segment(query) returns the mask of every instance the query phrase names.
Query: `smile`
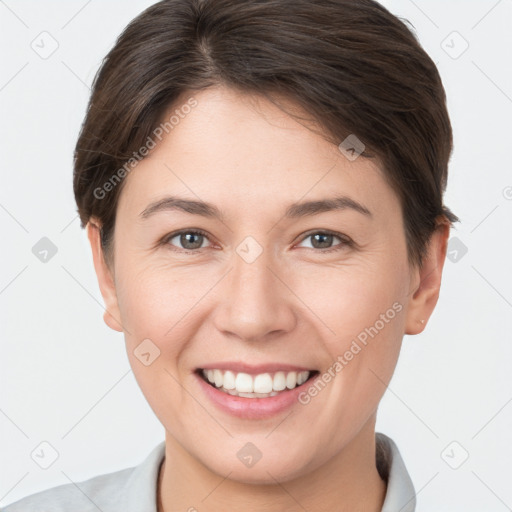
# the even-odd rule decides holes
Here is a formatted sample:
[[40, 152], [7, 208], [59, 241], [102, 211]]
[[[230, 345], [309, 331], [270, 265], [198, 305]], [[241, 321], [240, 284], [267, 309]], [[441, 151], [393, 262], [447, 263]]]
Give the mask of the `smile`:
[[319, 372], [315, 370], [295, 371], [283, 371], [269, 372], [252, 375], [248, 373], [217, 369], [199, 369], [198, 373], [206, 382], [220, 391], [229, 395], [247, 398], [264, 398], [273, 397], [286, 392], [300, 386], [310, 379], [316, 376]]

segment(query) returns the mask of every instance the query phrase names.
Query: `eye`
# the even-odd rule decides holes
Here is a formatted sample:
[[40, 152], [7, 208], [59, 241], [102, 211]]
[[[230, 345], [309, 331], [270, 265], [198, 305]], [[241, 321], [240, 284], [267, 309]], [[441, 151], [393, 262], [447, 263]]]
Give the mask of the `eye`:
[[[161, 243], [164, 245], [170, 245], [183, 252], [196, 252], [200, 249], [204, 249], [203, 242], [209, 239], [207, 233], [198, 229], [189, 229], [175, 232], [165, 237]], [[337, 250], [341, 250], [345, 247], [354, 245], [352, 241], [349, 237], [341, 234], [328, 231], [316, 231], [308, 233], [302, 240], [303, 242], [308, 239], [312, 239], [312, 245], [308, 248], [317, 249], [323, 253]], [[332, 244], [334, 239], [341, 241], [333, 247]], [[171, 242], [176, 239], [176, 242]]]
[[[318, 252], [330, 252], [336, 250], [340, 250], [348, 246], [352, 245], [351, 239], [344, 235], [339, 234], [328, 231], [317, 231], [315, 232], [311, 232], [304, 237], [303, 241], [310, 239], [312, 240], [312, 245], [310, 248], [321, 250]], [[337, 239], [341, 241], [332, 248], [333, 239]]]
[[177, 243], [181, 244], [181, 247], [178, 246], [178, 249], [182, 249], [182, 252], [189, 252], [204, 248], [203, 247], [203, 242], [208, 239], [207, 234], [201, 230], [185, 230], [173, 233], [162, 240], [162, 244], [166, 244], [175, 245], [171, 240], [177, 239]]

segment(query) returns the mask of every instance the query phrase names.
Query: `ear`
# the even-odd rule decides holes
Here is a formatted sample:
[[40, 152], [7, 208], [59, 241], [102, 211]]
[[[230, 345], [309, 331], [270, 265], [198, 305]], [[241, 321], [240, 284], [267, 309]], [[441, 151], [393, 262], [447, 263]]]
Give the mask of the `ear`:
[[103, 316], [105, 323], [111, 328], [116, 331], [123, 332], [122, 326], [120, 322], [120, 314], [116, 292], [115, 283], [112, 273], [105, 261], [103, 251], [101, 247], [100, 236], [100, 223], [93, 219], [88, 222], [86, 227], [88, 239], [91, 245], [93, 260], [95, 269], [101, 293], [106, 307]]
[[409, 299], [405, 330], [405, 334], [413, 335], [421, 333], [424, 329], [438, 301], [441, 283], [442, 272], [445, 260], [450, 229], [450, 222], [443, 216], [438, 219], [438, 224], [436, 229], [432, 235], [428, 245], [428, 251], [421, 268], [415, 268], [411, 276], [411, 288], [412, 297]]

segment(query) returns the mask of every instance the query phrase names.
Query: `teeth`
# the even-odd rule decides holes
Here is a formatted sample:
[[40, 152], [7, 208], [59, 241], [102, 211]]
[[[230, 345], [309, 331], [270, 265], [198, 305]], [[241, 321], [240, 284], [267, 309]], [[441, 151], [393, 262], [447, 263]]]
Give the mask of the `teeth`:
[[[235, 387], [236, 391], [240, 392], [251, 393], [254, 391], [253, 379], [249, 374], [243, 373], [238, 373], [235, 380]], [[222, 387], [222, 382], [221, 385], [216, 387]]]
[[280, 371], [274, 375], [273, 384], [273, 389], [277, 391], [281, 391], [285, 389], [286, 387], [286, 375], [284, 372]]
[[223, 375], [221, 371], [215, 368], [213, 378], [214, 376], [214, 382], [216, 386], [217, 387], [221, 387], [223, 383]]
[[286, 389], [292, 389], [302, 384], [311, 376], [309, 371], [296, 372], [296, 371], [289, 372], [279, 371], [273, 374], [267, 373], [260, 374], [253, 376], [244, 372], [236, 373], [229, 370], [225, 371], [217, 369], [202, 370], [201, 372], [209, 382], [224, 391], [232, 395], [252, 398], [274, 396]]
[[267, 373], [257, 375], [254, 379], [254, 392], [259, 393], [270, 393], [273, 389], [273, 378]]
[[222, 384], [225, 389], [231, 390], [235, 390], [236, 381], [235, 380], [235, 374], [231, 371], [226, 371], [224, 374], [223, 378], [223, 382]]
[[297, 382], [297, 372], [289, 372], [286, 377], [286, 386], [287, 388], [292, 389], [296, 386]]
[[303, 372], [299, 372], [297, 376], [297, 383], [298, 385], [302, 385], [307, 379], [309, 375], [309, 373]]

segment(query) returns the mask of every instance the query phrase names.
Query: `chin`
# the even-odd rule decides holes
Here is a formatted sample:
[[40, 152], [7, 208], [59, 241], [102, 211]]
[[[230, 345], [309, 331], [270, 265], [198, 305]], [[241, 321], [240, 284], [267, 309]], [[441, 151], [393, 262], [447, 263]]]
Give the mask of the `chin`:
[[260, 459], [251, 461], [249, 460], [245, 463], [240, 460], [245, 458], [245, 453], [249, 453], [251, 449], [249, 444], [244, 442], [236, 444], [243, 448], [237, 448], [237, 452], [240, 456], [235, 453], [235, 458], [229, 457], [221, 460], [217, 459], [210, 465], [207, 460], [202, 462], [213, 472], [224, 478], [243, 484], [260, 485], [275, 485], [276, 481], [281, 482], [287, 482], [308, 473], [315, 468], [305, 460], [290, 459], [290, 451], [285, 448], [284, 450], [271, 450], [271, 455], [266, 458], [263, 452]]

